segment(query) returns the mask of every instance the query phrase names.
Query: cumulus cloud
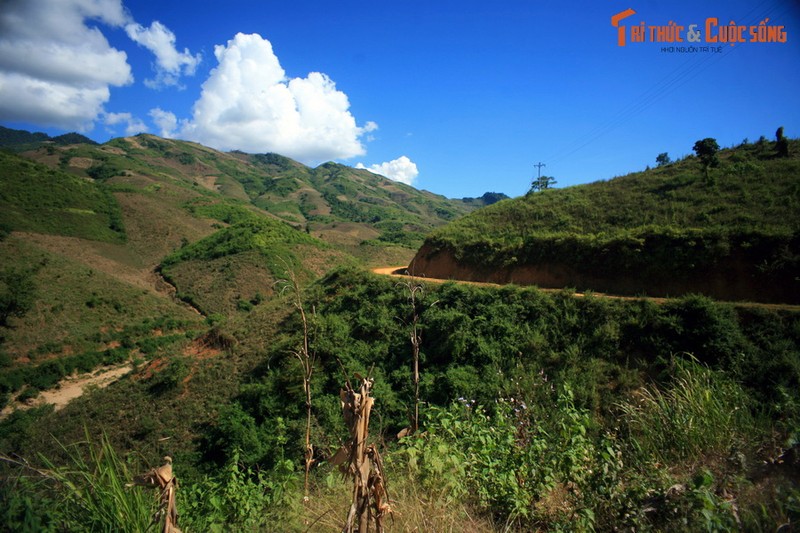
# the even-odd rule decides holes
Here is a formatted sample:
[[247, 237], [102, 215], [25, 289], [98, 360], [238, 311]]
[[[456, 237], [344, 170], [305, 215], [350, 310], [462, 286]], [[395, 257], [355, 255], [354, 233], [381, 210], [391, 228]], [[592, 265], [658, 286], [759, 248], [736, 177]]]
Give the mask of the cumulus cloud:
[[160, 108], [155, 108], [150, 110], [149, 115], [159, 129], [159, 136], [167, 138], [174, 138], [179, 123], [175, 114], [171, 112], [165, 111]]
[[85, 24], [85, 20], [90, 18], [112, 26], [120, 26], [127, 18], [120, 0], [5, 0], [0, 11], [0, 119], [16, 121], [28, 121], [65, 128], [89, 129], [103, 109], [110, 96], [109, 87], [126, 85], [133, 81], [126, 54], [112, 47], [100, 31]]
[[194, 106], [192, 119], [183, 125], [180, 133], [185, 137], [221, 150], [237, 149], [252, 152], [277, 152], [309, 164], [314, 164], [333, 159], [345, 159], [364, 154], [365, 150], [359, 138], [378, 127], [373, 121], [360, 128], [349, 110], [349, 101], [346, 94], [336, 89], [335, 83], [325, 73], [311, 72], [304, 78], [288, 79], [269, 41], [256, 34], [239, 34], [224, 45], [215, 46], [215, 54], [218, 64], [203, 85], [201, 96]]
[[[179, 76], [193, 74], [201, 56], [175, 50], [175, 35], [158, 21], [146, 28], [134, 22], [120, 0], [0, 0], [0, 120], [27, 122], [67, 129], [89, 130], [98, 119], [115, 121], [114, 114], [106, 115], [103, 108], [111, 96], [111, 88], [133, 84], [133, 77], [126, 53], [111, 46], [99, 27], [127, 28], [131, 38], [155, 54], [156, 78], [148, 83], [153, 86], [176, 84]], [[116, 124], [126, 123], [132, 128], [134, 123], [120, 119]]]
[[175, 47], [176, 35], [159, 21], [155, 21], [147, 28], [137, 23], [129, 23], [125, 28], [127, 34], [133, 41], [147, 49], [155, 55], [156, 61], [155, 67], [156, 71], [155, 79], [145, 80], [144, 84], [151, 88], [157, 88], [177, 85], [181, 75], [193, 75], [202, 58], [201, 54], [192, 55], [187, 48], [181, 53]]
[[402, 156], [397, 159], [379, 164], [375, 164], [367, 167], [360, 163], [356, 164], [356, 168], [369, 170], [369, 171], [386, 177], [392, 180], [404, 183], [411, 186], [419, 173], [416, 164], [410, 160], [407, 156]]
[[104, 124], [108, 126], [117, 126], [123, 124], [125, 125], [125, 135], [130, 136], [149, 131], [146, 125], [142, 120], [135, 117], [130, 113], [107, 113], [104, 117]]

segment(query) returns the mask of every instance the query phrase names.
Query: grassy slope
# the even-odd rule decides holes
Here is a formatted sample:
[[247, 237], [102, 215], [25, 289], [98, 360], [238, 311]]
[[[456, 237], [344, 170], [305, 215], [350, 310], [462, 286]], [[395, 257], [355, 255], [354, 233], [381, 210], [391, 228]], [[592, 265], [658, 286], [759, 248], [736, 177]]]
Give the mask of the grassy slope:
[[290, 268], [303, 281], [309, 281], [335, 265], [354, 262], [345, 255], [319, 240], [279, 221], [253, 215], [217, 232], [206, 238], [181, 248], [165, 258], [162, 263], [162, 272], [179, 288], [181, 297], [191, 302], [206, 313], [230, 314], [236, 311], [248, 311], [261, 301], [273, 295], [275, 282], [286, 277]]
[[35, 163], [21, 157], [0, 150], [0, 224], [13, 229], [57, 234], [111, 242], [122, 242], [125, 238], [125, 232], [119, 207], [106, 188], [59, 170]]
[[776, 159], [772, 148], [751, 144], [720, 152], [721, 167], [710, 170], [712, 182], [706, 181], [700, 161], [693, 157], [665, 166], [601, 182], [561, 189], [553, 189], [498, 203], [478, 211], [434, 232], [425, 242], [430, 251], [449, 249], [464, 264], [495, 268], [511, 265], [545, 263], [586, 266], [609, 275], [628, 270], [631, 275], [668, 275], [712, 265], [733, 253], [764, 255], [767, 261], [784, 264], [788, 258], [779, 249], [795, 246], [800, 225], [800, 142], [793, 140], [790, 159]]
[[[157, 168], [168, 168], [170, 173], [179, 179], [246, 201], [294, 225], [308, 229], [314, 234], [338, 244], [346, 243], [356, 245], [375, 236], [369, 231], [372, 227], [378, 230], [377, 240], [383, 244], [417, 245], [421, 240], [424, 232], [474, 208], [463, 202], [451, 200], [392, 181], [369, 172], [331, 163], [312, 169], [290, 159], [274, 154], [220, 153], [193, 143], [162, 139], [149, 135], [140, 135], [134, 138], [116, 139], [107, 144], [123, 151], [125, 155]], [[331, 224], [350, 222], [358, 225], [362, 232], [339, 232]], [[111, 158], [102, 164], [112, 169], [121, 167], [121, 162]]]
[[[189, 322], [202, 329], [202, 318], [172, 297], [173, 289], [154, 271], [166, 256], [179, 294], [203, 303], [208, 312], [245, 315], [272, 293], [275, 265], [282, 258], [292, 265], [308, 264], [299, 274], [304, 282], [337, 264], [351, 260], [316, 239], [289, 226], [250, 203], [240, 184], [229, 177], [208, 179], [199, 159], [223, 156], [198, 145], [183, 144], [187, 150], [169, 153], [163, 144], [120, 140], [104, 145], [47, 145], [23, 153], [37, 162], [4, 152], [0, 153], [4, 179], [0, 183], [1, 219], [5, 241], [0, 243], [3, 271], [30, 272], [35, 291], [32, 308], [21, 318], [11, 318], [10, 327], [1, 329], [0, 351], [18, 377], [28, 366], [34, 373], [42, 360], [62, 360], [115, 348], [124, 342], [123, 352], [133, 357], [141, 356], [137, 342], [157, 334], [162, 322]], [[251, 224], [245, 236], [216, 253], [217, 263], [202, 254], [186, 255], [206, 247], [213, 248], [241, 230], [243, 222]], [[17, 377], [12, 385], [5, 382], [0, 393], [20, 391]], [[82, 366], [109, 358], [84, 357]], [[107, 227], [114, 222], [127, 231], [114, 233]], [[0, 294], [9, 291], [0, 279]], [[217, 267], [234, 271], [221, 274]]]
[[672, 164], [604, 181], [562, 189], [552, 189], [499, 203], [476, 212], [436, 232], [440, 238], [467, 242], [475, 241], [488, 230], [495, 228], [489, 235], [503, 244], [513, 244], [515, 240], [533, 234], [577, 233], [602, 235], [649, 226], [696, 228], [706, 230], [749, 231], [758, 230], [779, 233], [796, 231], [800, 224], [800, 182], [796, 179], [800, 172], [800, 142], [795, 142], [792, 159], [774, 159], [768, 151], [763, 158], [754, 144], [720, 152], [721, 168], [711, 170], [715, 184], [705, 183], [701, 166], [696, 158], [691, 157]]

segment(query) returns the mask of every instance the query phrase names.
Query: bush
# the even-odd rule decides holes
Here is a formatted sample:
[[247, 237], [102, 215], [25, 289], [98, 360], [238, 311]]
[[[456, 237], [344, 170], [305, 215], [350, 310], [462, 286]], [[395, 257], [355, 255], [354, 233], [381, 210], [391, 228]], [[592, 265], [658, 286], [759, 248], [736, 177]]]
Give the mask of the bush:
[[598, 516], [615, 516], [621, 503], [622, 488], [618, 479], [622, 466], [621, 453], [612, 438], [591, 436], [592, 419], [587, 411], [574, 407], [572, 390], [566, 385], [555, 401], [556, 409], [551, 409], [549, 421], [545, 424], [522, 402], [514, 399], [498, 400], [493, 414], [466, 401], [446, 409], [431, 407], [425, 410], [423, 432], [403, 439], [405, 460], [410, 474], [429, 489], [453, 501], [465, 499], [500, 522], [530, 528], [536, 524], [592, 530]]
[[4, 326], [8, 326], [8, 319], [12, 317], [23, 317], [32, 307], [36, 297], [36, 289], [33, 279], [33, 273], [27, 270], [7, 268], [0, 273], [0, 327]]

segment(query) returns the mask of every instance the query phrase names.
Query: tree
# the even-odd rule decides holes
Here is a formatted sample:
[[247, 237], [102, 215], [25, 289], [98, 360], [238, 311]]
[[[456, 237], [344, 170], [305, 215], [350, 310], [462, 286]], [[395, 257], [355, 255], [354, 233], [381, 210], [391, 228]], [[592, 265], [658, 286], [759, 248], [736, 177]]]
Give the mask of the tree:
[[777, 153], [778, 157], [789, 157], [789, 147], [788, 138], [784, 136], [784, 130], [783, 125], [777, 129], [776, 134], [776, 145]]
[[719, 166], [719, 161], [717, 153], [719, 150], [719, 146], [715, 138], [705, 138], [705, 139], [699, 140], [694, 144], [693, 149], [702, 162], [704, 166], [707, 182], [709, 179], [709, 168]]
[[20, 269], [13, 268], [9, 268], [0, 273], [0, 326], [8, 326], [8, 319], [12, 317], [21, 317], [31, 309], [36, 296], [36, 289], [32, 277], [32, 272]]
[[[311, 468], [314, 462], [314, 450], [311, 440], [312, 406], [312, 378], [316, 361], [316, 352], [310, 350], [310, 340], [309, 321], [304, 307], [302, 291], [294, 271], [289, 267], [288, 263], [284, 262], [288, 279], [282, 279], [277, 282], [283, 286], [282, 292], [287, 290], [290, 294], [292, 304], [299, 313], [302, 324], [303, 339], [300, 348], [291, 352], [301, 364], [303, 376], [303, 388], [305, 396], [306, 417], [305, 438], [305, 451], [304, 502], [309, 502], [309, 477]], [[312, 319], [315, 319], [315, 311], [312, 306]]]
[[657, 166], [659, 167], [667, 165], [671, 163], [672, 162], [667, 152], [663, 152], [665, 153], [660, 153], [656, 158]]
[[554, 177], [547, 176], [540, 176], [533, 180], [530, 188], [529, 193], [533, 193], [537, 191], [542, 191], [550, 188], [557, 183]]
[[424, 285], [416, 280], [412, 275], [408, 281], [402, 284], [408, 293], [408, 298], [411, 310], [410, 325], [410, 339], [412, 350], [412, 378], [414, 389], [414, 409], [411, 419], [410, 433], [415, 433], [419, 427], [419, 385], [420, 381], [419, 364], [420, 347], [422, 339], [419, 327], [419, 317], [418, 300], [420, 296], [424, 296]]

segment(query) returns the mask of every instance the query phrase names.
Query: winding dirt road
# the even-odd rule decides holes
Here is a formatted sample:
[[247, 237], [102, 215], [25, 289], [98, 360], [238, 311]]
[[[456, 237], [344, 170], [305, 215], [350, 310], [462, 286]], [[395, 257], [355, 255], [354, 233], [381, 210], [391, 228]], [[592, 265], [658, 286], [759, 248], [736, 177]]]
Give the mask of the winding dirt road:
[[[371, 269], [374, 274], [384, 275], [399, 278], [412, 279], [439, 284], [451, 281], [456, 283], [490, 287], [501, 287], [501, 284], [453, 279], [448, 279], [430, 278], [422, 276], [412, 276], [405, 274], [407, 266], [401, 266], [379, 267]], [[800, 312], [800, 305], [778, 304], [774, 304], [751, 302], [726, 302], [733, 305], [743, 307]], [[631, 301], [640, 300], [647, 300], [658, 304], [662, 304], [670, 300], [671, 298], [642, 296], [631, 296], [615, 295], [596, 292], [590, 292], [592, 297]], [[559, 292], [565, 289], [537, 288], [545, 292]], [[587, 293], [575, 292], [574, 295], [578, 297], [585, 297]]]

